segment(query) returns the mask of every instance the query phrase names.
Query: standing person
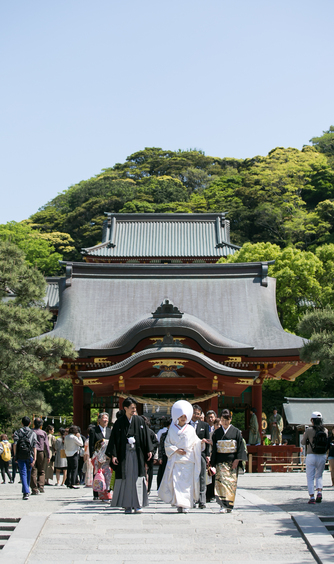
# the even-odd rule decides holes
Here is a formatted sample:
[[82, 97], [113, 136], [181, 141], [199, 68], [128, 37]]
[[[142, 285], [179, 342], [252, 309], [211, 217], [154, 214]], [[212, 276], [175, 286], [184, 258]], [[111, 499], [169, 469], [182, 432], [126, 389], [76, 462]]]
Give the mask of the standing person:
[[228, 513], [233, 510], [237, 486], [239, 460], [246, 460], [247, 458], [240, 430], [235, 427], [231, 424], [232, 419], [232, 415], [229, 409], [223, 409], [221, 416], [221, 427], [214, 432], [212, 438], [213, 443], [212, 447], [211, 466], [216, 468], [215, 483], [215, 494], [217, 503], [220, 505], [220, 513]]
[[83, 465], [84, 467], [84, 447], [86, 439], [86, 437], [81, 433], [81, 429], [79, 426], [78, 429], [80, 435], [83, 442], [83, 446], [79, 449], [78, 470], [78, 478], [77, 480], [79, 484], [83, 485], [85, 481], [84, 478]]
[[193, 409], [190, 403], [184, 400], [178, 400], [173, 406], [171, 411], [172, 415], [172, 422], [165, 440], [165, 450], [168, 457], [168, 461], [166, 467], [158, 492], [159, 497], [165, 502], [177, 507], [178, 513], [187, 513], [199, 496], [199, 477], [201, 470], [201, 441], [196, 434], [195, 429], [189, 424], [193, 414]]
[[53, 481], [54, 472], [55, 450], [55, 444], [56, 440], [54, 436], [54, 428], [52, 425], [48, 425], [46, 428], [47, 437], [49, 445], [50, 453], [50, 459], [48, 463], [46, 458], [45, 461], [45, 484], [50, 486], [49, 480]]
[[206, 422], [208, 423], [209, 427], [209, 431], [212, 432], [214, 431], [214, 422], [217, 417], [217, 415], [214, 410], [208, 410], [206, 414]]
[[150, 494], [152, 484], [153, 476], [153, 472], [154, 458], [158, 448], [159, 444], [159, 442], [155, 433], [151, 428], [151, 424], [149, 419], [147, 417], [143, 416], [142, 416], [148, 428], [151, 442], [153, 447], [151, 459], [147, 462], [147, 493]]
[[281, 445], [282, 443], [283, 420], [282, 416], [277, 412], [276, 406], [273, 410], [273, 412], [268, 421], [269, 425], [269, 428], [271, 436], [271, 440], [272, 444], [277, 444]]
[[167, 455], [166, 455], [164, 443], [168, 433], [170, 425], [172, 421], [170, 419], [166, 421], [166, 431], [161, 434], [158, 450], [158, 463], [159, 465], [157, 477], [157, 489], [159, 489], [165, 470], [168, 459]]
[[200, 509], [204, 509], [207, 506], [205, 505], [206, 499], [206, 467], [209, 460], [209, 450], [210, 438], [209, 425], [205, 422], [201, 420], [203, 412], [199, 405], [195, 404], [193, 407], [193, 413], [192, 418], [190, 422], [194, 428], [197, 435], [200, 440], [205, 439], [204, 443], [206, 443], [204, 450], [202, 453], [201, 468], [200, 478], [199, 476], [200, 486], [199, 497], [196, 501]]
[[152, 455], [153, 446], [150, 439], [148, 428], [142, 417], [135, 415], [136, 409], [136, 402], [133, 398], [129, 397], [123, 401], [124, 414], [119, 417], [114, 423], [106, 453], [111, 458], [112, 464], [116, 476], [111, 505], [114, 507], [124, 507], [125, 513], [130, 514], [133, 508], [135, 513], [142, 513], [142, 507], [148, 505], [148, 498], [145, 480], [146, 476], [145, 463], [151, 459]]
[[256, 445], [261, 444], [261, 436], [259, 430], [258, 420], [256, 414], [257, 410], [256, 409], [252, 407], [250, 410], [251, 418], [250, 416], [249, 431], [249, 441], [248, 441], [250, 445]]
[[[97, 425], [90, 427], [89, 438], [89, 454], [91, 459], [95, 450], [95, 446], [97, 442], [103, 439], [109, 440], [111, 434], [111, 430], [108, 426], [109, 418], [109, 414], [106, 412], [101, 412], [98, 416]], [[93, 499], [98, 500], [98, 492], [93, 492]]]
[[14, 430], [12, 434], [12, 438], [13, 442], [11, 444], [12, 470], [12, 481], [14, 484], [16, 475], [18, 472], [18, 468], [17, 461], [15, 457], [14, 448], [14, 435], [15, 431]]
[[[213, 421], [213, 415], [217, 416], [213, 410], [207, 413], [206, 419], [209, 425], [210, 431], [210, 436], [209, 455], [211, 458], [212, 448], [212, 436], [215, 430], [221, 426], [221, 422], [219, 418], [215, 417]], [[208, 483], [206, 487], [206, 502], [209, 503], [215, 500], [215, 475], [210, 473], [208, 467], [210, 462], [207, 462], [207, 471], [209, 479], [211, 479], [211, 483]], [[209, 424], [213, 422], [212, 426]]]
[[22, 418], [22, 428], [14, 432], [14, 455], [17, 461], [22, 485], [23, 500], [28, 500], [30, 491], [29, 484], [30, 486], [31, 471], [36, 461], [37, 451], [36, 447], [37, 443], [37, 437], [34, 431], [29, 428], [31, 422], [30, 417], [26, 416]]
[[37, 451], [37, 455], [36, 462], [32, 469], [31, 474], [30, 484], [32, 491], [32, 495], [37, 495], [40, 491], [40, 493], [44, 493], [45, 478], [45, 459], [47, 459], [47, 463], [49, 463], [51, 458], [49, 444], [46, 432], [42, 430], [43, 420], [38, 417], [34, 419], [34, 431], [36, 435], [37, 439], [37, 443], [36, 447]]
[[71, 489], [78, 489], [79, 486], [76, 485], [78, 469], [79, 455], [79, 448], [83, 446], [83, 441], [79, 432], [79, 428], [73, 424], [68, 431], [68, 435], [65, 436], [64, 441], [64, 447], [66, 455], [67, 461], [67, 487]]
[[328, 440], [328, 449], [329, 447], [328, 458], [329, 467], [331, 474], [332, 487], [333, 485], [334, 487], [334, 436], [333, 431], [332, 429], [331, 435]]
[[9, 471], [9, 465], [11, 458], [11, 450], [7, 435], [3, 433], [0, 437], [0, 467], [2, 478], [2, 484], [5, 484], [6, 473], [9, 479], [9, 483], [13, 483], [12, 476]]
[[[316, 410], [311, 416], [311, 421], [312, 425], [306, 429], [301, 441], [301, 445], [307, 445], [306, 452], [306, 471], [308, 491], [310, 498], [308, 502], [310, 504], [320, 503], [322, 500], [323, 476], [323, 472], [325, 468], [326, 458], [326, 453], [328, 449], [328, 431], [323, 425], [322, 414]], [[314, 497], [314, 482], [315, 482], [317, 493], [316, 500]]]
[[63, 478], [61, 486], [64, 486], [67, 478], [67, 460], [65, 451], [64, 446], [64, 439], [67, 434], [65, 428], [59, 428], [60, 437], [56, 439], [55, 444], [55, 462], [54, 464], [56, 472], [56, 485], [59, 486], [60, 484], [60, 474], [63, 470]]
[[89, 450], [89, 438], [90, 430], [96, 426], [92, 424], [90, 424], [87, 431], [88, 431], [88, 437], [85, 442], [84, 445], [84, 472], [83, 472], [85, 477], [84, 484], [85, 482], [85, 487], [92, 487], [93, 483], [94, 469], [92, 464], [90, 455]]

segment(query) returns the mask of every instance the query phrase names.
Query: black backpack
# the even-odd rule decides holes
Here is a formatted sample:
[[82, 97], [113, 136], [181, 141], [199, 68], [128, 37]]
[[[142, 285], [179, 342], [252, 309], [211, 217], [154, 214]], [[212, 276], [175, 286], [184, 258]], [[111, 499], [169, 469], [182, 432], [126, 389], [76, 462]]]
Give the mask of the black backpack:
[[312, 445], [311, 443], [312, 450], [314, 454], [324, 454], [327, 452], [328, 446], [328, 439], [327, 435], [325, 431], [321, 429], [317, 429], [315, 435]]
[[32, 436], [32, 432], [31, 430], [27, 433], [20, 433], [18, 439], [16, 446], [16, 458], [21, 460], [25, 459], [29, 459], [32, 455], [33, 447], [32, 449], [31, 440]]

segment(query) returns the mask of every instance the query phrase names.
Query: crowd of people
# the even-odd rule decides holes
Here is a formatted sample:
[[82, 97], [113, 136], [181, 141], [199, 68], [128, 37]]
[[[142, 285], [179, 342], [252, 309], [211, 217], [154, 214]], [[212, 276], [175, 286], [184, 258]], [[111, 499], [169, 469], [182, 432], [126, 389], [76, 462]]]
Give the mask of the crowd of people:
[[[30, 495], [42, 494], [55, 477], [55, 485], [75, 489], [82, 485], [92, 488], [94, 500], [110, 501], [112, 507], [124, 508], [125, 513], [141, 513], [144, 507], [148, 505], [152, 481], [154, 463], [158, 465], [157, 482], [159, 498], [176, 508], [178, 513], [186, 513], [193, 508], [205, 509], [207, 503], [215, 500], [218, 504], [220, 513], [230, 513], [234, 508], [239, 469], [244, 468], [247, 458], [247, 446], [240, 430], [232, 425], [232, 414], [229, 409], [223, 409], [220, 419], [213, 410], [208, 411], [205, 417], [200, 405], [192, 405], [184, 399], [175, 402], [171, 411], [171, 419], [156, 434], [150, 427], [150, 422], [146, 417], [138, 415], [136, 401], [130, 397], [123, 401], [123, 409], [118, 412], [114, 424], [109, 428], [109, 413], [100, 412], [96, 425], [89, 425], [86, 438], [79, 427], [74, 425], [59, 429], [59, 438], [55, 439], [53, 426], [49, 425], [43, 430], [43, 419], [34, 418], [32, 430], [29, 416], [23, 417], [21, 428], [13, 433], [13, 443], [10, 443], [6, 434], [0, 435], [0, 466], [3, 483], [8, 479], [10, 484], [14, 482], [17, 471], [20, 475], [23, 499], [28, 500]], [[320, 412], [312, 412], [311, 425], [307, 427], [301, 441], [306, 448], [306, 473], [310, 504], [320, 503], [322, 499], [323, 477], [327, 457], [334, 487], [334, 435], [329, 436]], [[257, 423], [256, 410], [252, 407], [250, 422], [250, 436], [252, 441], [260, 441], [260, 434]], [[270, 423], [277, 435], [277, 439], [281, 444], [281, 416], [274, 410]]]

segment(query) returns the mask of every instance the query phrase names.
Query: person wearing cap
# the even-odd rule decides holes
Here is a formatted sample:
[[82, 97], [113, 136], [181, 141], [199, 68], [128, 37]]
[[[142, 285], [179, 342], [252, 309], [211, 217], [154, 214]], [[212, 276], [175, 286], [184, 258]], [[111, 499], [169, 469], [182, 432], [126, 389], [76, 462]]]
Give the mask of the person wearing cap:
[[272, 444], [277, 444], [281, 445], [282, 443], [283, 420], [282, 416], [277, 412], [277, 408], [275, 407], [274, 406], [272, 415], [270, 417], [268, 422], [271, 436], [271, 440]]
[[[311, 414], [311, 420], [312, 426], [308, 427], [305, 431], [301, 441], [301, 445], [306, 445], [306, 471], [308, 491], [310, 498], [308, 502], [310, 504], [320, 503], [322, 500], [323, 476], [326, 460], [326, 453], [328, 449], [328, 431], [323, 425], [322, 413], [316, 411]], [[314, 497], [314, 482], [317, 492], [317, 498]]]
[[201, 470], [201, 447], [202, 441], [198, 437], [194, 428], [189, 423], [193, 414], [193, 408], [191, 404], [184, 400], [178, 400], [172, 407], [171, 413], [172, 417], [172, 422], [165, 440], [165, 451], [168, 458], [166, 467], [158, 492], [159, 497], [164, 501], [176, 507], [178, 513], [187, 513], [194, 503], [199, 497], [199, 477]]

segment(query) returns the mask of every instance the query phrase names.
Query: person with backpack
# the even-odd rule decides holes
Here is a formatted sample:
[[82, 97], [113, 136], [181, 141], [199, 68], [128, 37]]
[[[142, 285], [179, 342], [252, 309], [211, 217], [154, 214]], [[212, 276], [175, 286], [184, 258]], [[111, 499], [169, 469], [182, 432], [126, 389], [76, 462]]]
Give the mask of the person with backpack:
[[[328, 448], [328, 431], [323, 425], [322, 413], [316, 411], [311, 414], [311, 421], [312, 425], [306, 429], [301, 441], [301, 445], [306, 445], [306, 471], [308, 491], [310, 498], [308, 502], [310, 504], [320, 503], [322, 500], [323, 474], [326, 462], [326, 455]], [[314, 481], [317, 492], [316, 499], [314, 496]]]
[[13, 483], [12, 477], [9, 471], [9, 465], [11, 458], [11, 450], [7, 435], [3, 433], [0, 438], [1, 442], [0, 443], [0, 466], [2, 478], [2, 484], [5, 484], [6, 480], [5, 479], [7, 474], [9, 479], [9, 483]]
[[30, 492], [30, 483], [31, 471], [34, 466], [36, 461], [37, 451], [36, 447], [37, 445], [37, 438], [36, 433], [29, 428], [31, 421], [27, 415], [22, 418], [22, 427], [14, 433], [14, 454], [18, 464], [22, 486], [23, 500], [28, 500]]

